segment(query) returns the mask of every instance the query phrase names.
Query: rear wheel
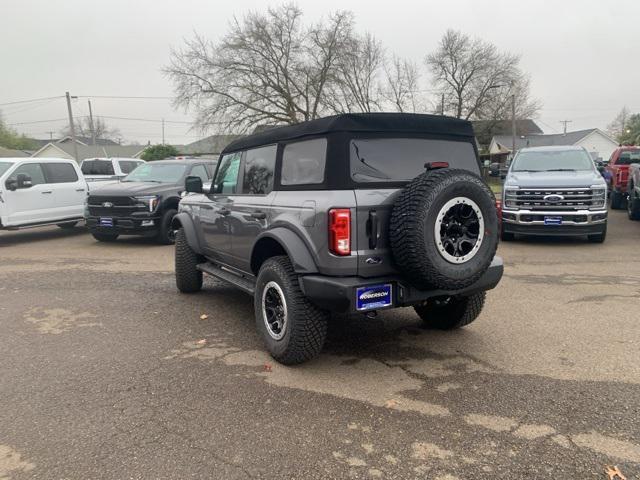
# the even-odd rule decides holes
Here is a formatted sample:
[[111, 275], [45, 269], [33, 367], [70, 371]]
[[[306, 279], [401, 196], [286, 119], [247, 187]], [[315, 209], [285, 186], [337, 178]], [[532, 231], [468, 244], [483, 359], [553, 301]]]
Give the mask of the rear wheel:
[[428, 300], [426, 304], [414, 307], [415, 311], [420, 317], [428, 328], [444, 330], [450, 330], [460, 328], [471, 323], [478, 317], [482, 310], [485, 302], [486, 292], [481, 292], [465, 297], [441, 297]]
[[175, 259], [175, 273], [176, 285], [179, 291], [183, 293], [193, 293], [201, 290], [203, 283], [203, 273], [197, 269], [197, 265], [205, 260], [193, 251], [188, 243], [183, 229], [181, 227], [176, 234]]
[[74, 222], [70, 222], [57, 224], [58, 227], [62, 229], [72, 229], [76, 226], [78, 222], [76, 221]]
[[92, 232], [92, 236], [97, 240], [101, 242], [114, 242], [118, 238], [118, 234], [110, 234], [104, 233]]
[[627, 211], [629, 219], [634, 220], [640, 220], [640, 199], [633, 185], [631, 185], [629, 189], [629, 197], [627, 201]]
[[156, 238], [159, 243], [166, 245], [170, 245], [175, 243], [176, 238], [176, 234], [174, 229], [172, 225], [173, 217], [177, 214], [177, 210], [173, 209], [168, 209], [163, 215], [160, 221], [159, 231]]
[[261, 334], [271, 356], [279, 362], [288, 365], [303, 363], [319, 354], [325, 342], [329, 314], [309, 302], [300, 289], [298, 278], [288, 257], [278, 256], [267, 259], [260, 269], [257, 280], [254, 301], [255, 316], [257, 328]]
[[611, 194], [611, 208], [614, 209], [621, 209], [623, 208], [623, 204], [624, 198], [622, 193], [617, 191], [612, 191]]

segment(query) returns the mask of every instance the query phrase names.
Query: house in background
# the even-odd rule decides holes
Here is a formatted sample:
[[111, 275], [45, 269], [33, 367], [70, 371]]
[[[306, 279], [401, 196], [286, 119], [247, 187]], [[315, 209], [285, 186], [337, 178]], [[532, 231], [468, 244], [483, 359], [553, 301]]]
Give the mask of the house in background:
[[[472, 123], [478, 146], [481, 153], [488, 152], [491, 141], [494, 136], [512, 135], [512, 120], [473, 120]], [[516, 120], [516, 136], [526, 136], [543, 134], [542, 129], [531, 119], [523, 119], [521, 120]]]
[[[611, 154], [619, 145], [614, 139], [598, 128], [569, 132], [562, 134], [540, 134], [520, 136], [516, 137], [516, 151], [522, 148], [544, 146], [581, 146], [587, 149], [594, 159], [602, 158], [600, 159], [608, 160]], [[490, 161], [503, 163], [511, 155], [512, 145], [512, 135], [497, 135], [493, 137], [489, 146]]]
[[22, 150], [18, 150], [10, 149], [0, 146], [0, 158], [11, 158], [28, 157], [29, 155], [23, 151]]
[[242, 136], [243, 135], [212, 135], [202, 139], [186, 145], [177, 147], [181, 155], [190, 156], [197, 156], [203, 158], [217, 159], [222, 151], [228, 144]]
[[[116, 143], [100, 145], [87, 145], [81, 142], [77, 142], [78, 163], [87, 158], [105, 157], [134, 158], [139, 158], [146, 147], [145, 145], [120, 145]], [[62, 142], [48, 143], [32, 154], [32, 157], [46, 157], [74, 159], [74, 147], [71, 140]]]

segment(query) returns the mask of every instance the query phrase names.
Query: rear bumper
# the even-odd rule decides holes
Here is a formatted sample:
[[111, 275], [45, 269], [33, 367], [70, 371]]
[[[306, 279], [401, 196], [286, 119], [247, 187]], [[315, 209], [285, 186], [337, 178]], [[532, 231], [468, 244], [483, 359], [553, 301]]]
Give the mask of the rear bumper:
[[113, 223], [113, 227], [100, 226], [100, 219], [105, 217], [87, 216], [85, 219], [87, 227], [91, 232], [116, 234], [123, 235], [131, 235], [152, 236], [158, 233], [160, 224], [160, 217], [135, 218], [125, 217], [110, 217]]
[[304, 294], [316, 305], [323, 309], [339, 313], [354, 313], [359, 312], [356, 308], [356, 292], [358, 288], [378, 285], [391, 284], [392, 288], [391, 299], [391, 305], [383, 308], [394, 308], [414, 305], [425, 301], [430, 298], [442, 296], [467, 295], [492, 289], [498, 284], [503, 274], [503, 263], [501, 257], [495, 257], [488, 270], [476, 283], [464, 289], [452, 291], [448, 290], [420, 290], [412, 286], [403, 278], [399, 276], [390, 276], [370, 278], [358, 277], [332, 277], [316, 275], [308, 275], [300, 277], [300, 284]]
[[[527, 235], [577, 236], [601, 233], [606, 228], [607, 218], [607, 210], [601, 210], [547, 211], [525, 210], [502, 210], [502, 232]], [[547, 224], [544, 219], [549, 217], [562, 220], [557, 224]]]

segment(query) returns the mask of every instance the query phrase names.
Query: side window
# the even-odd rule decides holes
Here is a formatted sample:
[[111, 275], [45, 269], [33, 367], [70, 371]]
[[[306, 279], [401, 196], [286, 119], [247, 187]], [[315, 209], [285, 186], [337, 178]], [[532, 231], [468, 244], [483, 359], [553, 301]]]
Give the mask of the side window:
[[24, 174], [31, 178], [32, 185], [44, 184], [46, 182], [43, 170], [40, 163], [30, 163], [19, 166], [11, 175], [10, 180], [17, 180], [17, 174]]
[[232, 194], [237, 193], [238, 176], [242, 152], [235, 152], [222, 157], [214, 182], [214, 193], [220, 194], [221, 193]]
[[78, 181], [78, 177], [75, 168], [71, 164], [65, 163], [45, 163], [43, 167], [46, 174], [47, 183], [74, 183]]
[[115, 173], [112, 162], [111, 160], [87, 160], [83, 162], [81, 169], [84, 175], [115, 175]]
[[203, 183], [208, 181], [209, 177], [205, 168], [203, 165], [197, 165], [192, 168], [192, 169], [189, 175], [191, 176], [195, 176], [200, 177]]
[[281, 181], [282, 185], [294, 185], [317, 184], [324, 182], [327, 141], [325, 137], [311, 140], [287, 144], [284, 149], [282, 164], [282, 168]]
[[248, 150], [245, 154], [245, 163], [243, 185], [243, 194], [252, 194], [256, 195], [267, 194], [271, 192], [273, 188], [273, 184], [277, 147], [273, 145], [265, 147]]

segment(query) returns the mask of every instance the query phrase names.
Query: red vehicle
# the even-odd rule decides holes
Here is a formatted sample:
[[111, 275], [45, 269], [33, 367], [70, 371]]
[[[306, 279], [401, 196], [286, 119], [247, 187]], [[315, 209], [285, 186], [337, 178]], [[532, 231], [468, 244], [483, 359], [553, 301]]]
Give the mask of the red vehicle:
[[612, 209], [621, 209], [625, 206], [627, 195], [627, 189], [629, 177], [629, 165], [633, 163], [640, 163], [640, 146], [623, 146], [614, 150], [606, 167], [606, 176], [609, 188]]

